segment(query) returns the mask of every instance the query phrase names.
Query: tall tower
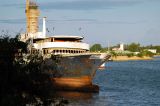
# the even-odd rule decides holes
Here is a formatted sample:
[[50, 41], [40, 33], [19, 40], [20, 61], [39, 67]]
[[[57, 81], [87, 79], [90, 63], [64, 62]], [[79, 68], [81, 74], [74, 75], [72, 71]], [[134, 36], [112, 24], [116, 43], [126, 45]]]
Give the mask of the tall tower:
[[124, 44], [122, 43], [120, 43], [120, 47], [119, 50], [124, 51]]
[[26, 0], [26, 10], [25, 11], [26, 15], [26, 19], [27, 23], [26, 21], [27, 27], [26, 25], [27, 29], [27, 33], [29, 33], [34, 34], [38, 32], [38, 20], [40, 12], [39, 11], [38, 6], [33, 0], [29, 1], [31, 0]]

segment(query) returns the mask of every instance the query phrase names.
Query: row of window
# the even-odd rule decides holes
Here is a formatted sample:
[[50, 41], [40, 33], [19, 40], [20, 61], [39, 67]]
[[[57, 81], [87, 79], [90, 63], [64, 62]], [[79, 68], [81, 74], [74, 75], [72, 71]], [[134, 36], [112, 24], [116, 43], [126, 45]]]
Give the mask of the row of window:
[[[54, 54], [62, 54], [75, 53], [85, 53], [87, 51], [85, 50], [53, 50], [51, 53], [51, 50], [45, 49], [43, 50], [43, 54], [53, 53]], [[30, 53], [34, 54], [39, 52], [39, 50], [32, 50], [32, 52]]]
[[[85, 53], [87, 51], [83, 50], [53, 50], [51, 53], [52, 53], [55, 54], [61, 54], [74, 53]], [[49, 52], [49, 50], [45, 49], [47, 50], [43, 50], [43, 53], [46, 54], [51, 52]]]

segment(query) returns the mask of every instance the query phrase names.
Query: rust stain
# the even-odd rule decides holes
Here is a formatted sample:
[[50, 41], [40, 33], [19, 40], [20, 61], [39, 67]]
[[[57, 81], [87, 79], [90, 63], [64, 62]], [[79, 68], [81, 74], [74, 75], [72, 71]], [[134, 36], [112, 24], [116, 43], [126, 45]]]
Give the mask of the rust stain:
[[92, 85], [92, 82], [91, 77], [87, 76], [82, 76], [84, 77], [74, 78], [52, 78], [52, 80], [54, 84], [55, 85], [59, 86], [74, 87], [81, 87], [85, 86]]

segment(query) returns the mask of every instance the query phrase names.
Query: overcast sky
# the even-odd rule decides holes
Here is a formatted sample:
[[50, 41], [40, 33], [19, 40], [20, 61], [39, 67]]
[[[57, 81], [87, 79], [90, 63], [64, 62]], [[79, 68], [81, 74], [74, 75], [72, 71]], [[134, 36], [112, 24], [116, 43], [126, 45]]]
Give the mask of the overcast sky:
[[[85, 41], [91, 44], [98, 43], [102, 44], [103, 46], [107, 46], [108, 42], [111, 45], [115, 45], [121, 42], [125, 43], [138, 42], [143, 45], [149, 45], [151, 44], [156, 45], [160, 45], [160, 0], [34, 0], [38, 3], [40, 10], [41, 14], [40, 19], [40, 26], [39, 31], [41, 31], [42, 22], [41, 18], [45, 16], [47, 17], [47, 26], [49, 30], [48, 35], [52, 36], [53, 35], [63, 34], [68, 35], [81, 35], [85, 37]], [[4, 30], [8, 30], [10, 33], [15, 35], [18, 32], [26, 32], [25, 9], [25, 0], [0, 0], [1, 4], [0, 5], [0, 31]]]

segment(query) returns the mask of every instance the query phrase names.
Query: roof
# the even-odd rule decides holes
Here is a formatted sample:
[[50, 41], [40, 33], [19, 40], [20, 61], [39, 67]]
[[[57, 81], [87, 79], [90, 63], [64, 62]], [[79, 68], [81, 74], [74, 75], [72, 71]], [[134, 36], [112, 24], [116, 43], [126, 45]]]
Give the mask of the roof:
[[76, 36], [66, 35], [56, 35], [54, 36], [48, 36], [44, 38], [34, 38], [34, 41], [43, 40], [44, 39], [51, 38], [64, 39], [70, 39], [81, 40], [85, 37], [80, 36]]
[[80, 36], [76, 36], [68, 35], [54, 35], [56, 36], [51, 36], [47, 38], [52, 38], [50, 37], [55, 38], [70, 38], [80, 40], [84, 38], [85, 37]]

